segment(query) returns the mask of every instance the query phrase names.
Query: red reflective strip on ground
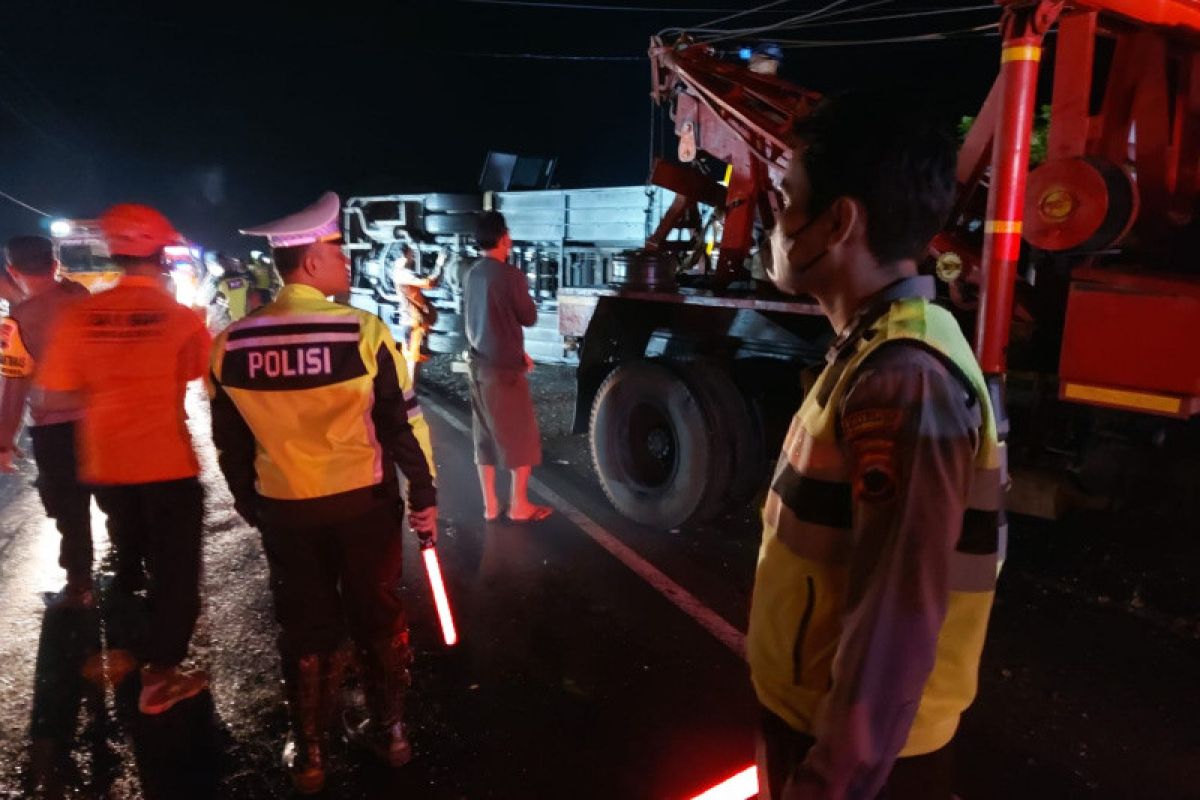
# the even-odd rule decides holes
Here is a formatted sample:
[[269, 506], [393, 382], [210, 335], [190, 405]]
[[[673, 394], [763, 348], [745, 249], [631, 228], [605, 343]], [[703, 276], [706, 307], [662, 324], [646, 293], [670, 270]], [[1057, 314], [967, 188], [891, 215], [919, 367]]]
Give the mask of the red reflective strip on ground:
[[456, 644], [458, 638], [445, 587], [441, 574], [440, 565], [435, 548], [429, 547], [422, 550], [422, 554], [425, 567], [430, 583], [440, 624], [442, 628], [444, 642], [448, 647]]
[[694, 796], [691, 800], [746, 800], [758, 795], [757, 767], [751, 766], [706, 791], [699, 795]]

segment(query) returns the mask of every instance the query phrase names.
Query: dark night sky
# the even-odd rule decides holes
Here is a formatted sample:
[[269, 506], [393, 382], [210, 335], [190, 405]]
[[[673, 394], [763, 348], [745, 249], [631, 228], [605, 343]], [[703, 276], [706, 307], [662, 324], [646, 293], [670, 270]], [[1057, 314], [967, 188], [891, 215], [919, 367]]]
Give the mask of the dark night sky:
[[[0, 23], [0, 190], [58, 216], [94, 216], [114, 201], [133, 200], [155, 204], [171, 217], [184, 234], [206, 246], [247, 250], [257, 244], [235, 230], [297, 209], [329, 187], [343, 194], [473, 189], [488, 149], [560, 157], [557, 182], [567, 187], [636, 184], [647, 177], [649, 121], [647, 61], [572, 61], [484, 58], [480, 52], [641, 56], [651, 34], [668, 25], [696, 25], [720, 14], [571, 11], [490, 5], [451, 0], [334, 2], [321, 5], [279, 2], [96, 2], [92, 0], [6, 0]], [[945, 42], [789, 50], [784, 75], [822, 92], [893, 84], [929, 94], [951, 115], [974, 113], [993, 77], [1000, 43], [995, 37]], [[997, 21], [998, 9], [936, 17], [819, 27], [780, 35], [816, 39], [864, 39], [958, 28]], [[984, 4], [984, 0], [892, 0], [845, 18]], [[582, 2], [678, 8], [751, 8], [758, 3], [719, 0], [576, 0]], [[35, 230], [46, 221], [0, 198], [0, 237]], [[791, 0], [772, 11], [727, 24], [762, 24], [825, 5], [828, 0]], [[863, 6], [869, 0], [847, 0], [845, 7]]]

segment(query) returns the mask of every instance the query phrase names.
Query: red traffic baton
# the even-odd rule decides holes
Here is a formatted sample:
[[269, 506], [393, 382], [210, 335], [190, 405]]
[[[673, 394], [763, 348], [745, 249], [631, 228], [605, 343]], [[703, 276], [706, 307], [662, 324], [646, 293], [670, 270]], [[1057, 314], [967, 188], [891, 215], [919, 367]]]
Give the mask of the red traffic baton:
[[702, 793], [694, 796], [691, 800], [746, 800], [755, 796], [759, 793], [757, 770], [755, 766], [751, 766]]
[[457, 643], [458, 637], [444, 582], [442, 577], [440, 564], [435, 547], [432, 542], [427, 544], [422, 541], [421, 552], [425, 568], [430, 584], [445, 644], [450, 647]]

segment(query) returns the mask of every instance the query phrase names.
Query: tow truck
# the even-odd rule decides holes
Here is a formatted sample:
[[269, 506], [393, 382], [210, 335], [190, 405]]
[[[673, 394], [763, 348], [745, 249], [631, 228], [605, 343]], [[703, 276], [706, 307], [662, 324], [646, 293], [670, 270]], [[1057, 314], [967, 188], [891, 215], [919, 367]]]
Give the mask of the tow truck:
[[[1149, 428], [1155, 438], [1193, 435], [1200, 408], [1200, 283], [1198, 199], [1200, 192], [1200, 5], [1192, 0], [1001, 0], [999, 74], [959, 151], [957, 204], [946, 229], [932, 242], [924, 270], [939, 276], [941, 301], [954, 311], [972, 338], [1007, 436], [1012, 411], [1016, 463], [1035, 464], [1053, 431], [1074, 430], [1075, 439], [1057, 451], [1079, 450], [1106, 426]], [[652, 97], [669, 108], [678, 140], [678, 163], [658, 162], [651, 181], [674, 194], [670, 207], [641, 249], [620, 255], [609, 286], [558, 291], [560, 332], [579, 349], [575, 431], [588, 431], [597, 474], [613, 506], [632, 520], [661, 529], [700, 522], [745, 505], [761, 489], [790, 415], [801, 399], [801, 370], [819, 364], [832, 332], [812, 301], [777, 295], [748, 271], [757, 231], [771, 228], [780, 206], [779, 182], [789, 165], [792, 125], [821, 102], [817, 93], [721, 59], [711, 46], [685, 38], [651, 41]], [[701, 279], [681, 274], [695, 255], [668, 234], [708, 207], [724, 217], [718, 259]], [[1028, 160], [1040, 65], [1052, 30], [1056, 35], [1047, 159], [1030, 173]], [[1020, 482], [1010, 497], [1018, 509], [1051, 516], [1060, 510], [1058, 490]], [[720, 185], [694, 166], [707, 155], [731, 166], [728, 186]]]
[[[577, 363], [574, 432], [588, 433], [595, 469], [610, 501], [626, 518], [665, 530], [749, 507], [764, 487], [770, 465], [803, 394], [802, 375], [820, 365], [833, 332], [812, 300], [779, 295], [763, 277], [761, 239], [780, 209], [779, 183], [789, 164], [793, 124], [820, 104], [822, 95], [765, 71], [723, 59], [712, 46], [683, 37], [649, 43], [652, 98], [670, 112], [678, 142], [677, 159], [656, 161], [647, 187], [352, 197], [342, 214], [356, 275], [353, 302], [399, 325], [396, 309], [385, 302], [389, 260], [408, 242], [424, 271], [440, 253], [453, 261], [435, 301], [440, 314], [430, 347], [446, 354], [463, 350], [458, 275], [473, 255], [468, 239], [474, 214], [487, 207], [504, 211], [514, 238], [514, 261], [526, 272], [539, 311], [539, 328], [526, 338], [534, 360]], [[1114, 434], [1129, 440], [1200, 440], [1200, 350], [1193, 341], [1200, 328], [1200, 4], [1195, 0], [999, 0], [1001, 42], [998, 75], [958, 152], [958, 199], [948, 224], [932, 243], [922, 270], [939, 278], [939, 301], [955, 313], [974, 344], [1002, 420], [1015, 470], [1009, 508], [1051, 518], [1085, 497], [1071, 477]], [[1046, 159], [1029, 170], [1040, 65], [1053, 42], [1054, 56]]]

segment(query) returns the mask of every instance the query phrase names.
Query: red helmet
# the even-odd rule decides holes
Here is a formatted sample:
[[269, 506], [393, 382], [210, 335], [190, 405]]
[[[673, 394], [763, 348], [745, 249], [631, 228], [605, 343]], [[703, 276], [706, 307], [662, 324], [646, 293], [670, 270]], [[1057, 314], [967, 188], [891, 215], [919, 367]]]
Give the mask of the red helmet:
[[104, 213], [100, 220], [100, 225], [106, 239], [111, 254], [144, 257], [152, 256], [166, 246], [179, 243], [181, 238], [167, 218], [149, 206], [125, 203], [113, 206]]

